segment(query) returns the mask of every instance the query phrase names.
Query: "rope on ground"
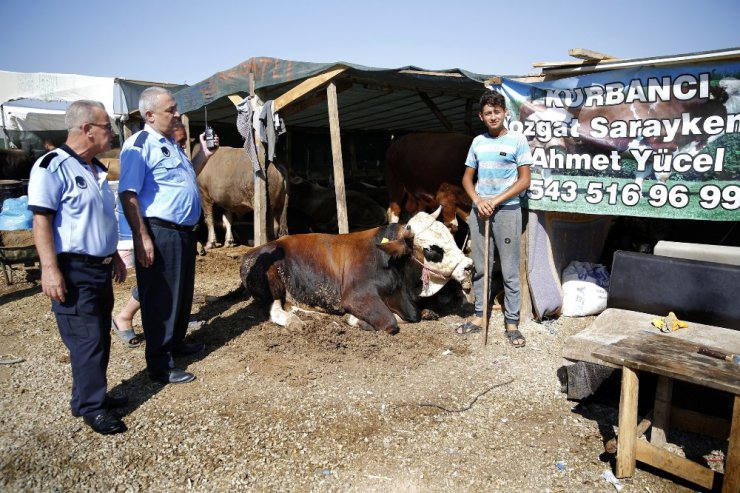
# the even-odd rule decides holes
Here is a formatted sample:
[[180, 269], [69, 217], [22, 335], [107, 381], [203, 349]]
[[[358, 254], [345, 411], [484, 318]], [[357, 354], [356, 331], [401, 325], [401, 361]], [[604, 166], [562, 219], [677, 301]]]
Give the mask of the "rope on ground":
[[446, 412], [451, 412], [458, 413], [466, 411], [472, 408], [472, 407], [478, 399], [492, 390], [499, 387], [512, 383], [515, 379], [511, 378], [507, 381], [502, 383], [496, 384], [484, 390], [475, 396], [473, 400], [466, 406], [462, 408], [458, 409], [449, 409], [437, 404], [431, 403], [420, 403], [417, 405], [424, 407], [434, 407], [442, 410]]
[[0, 365], [8, 365], [20, 363], [25, 361], [25, 359], [6, 354], [7, 355], [4, 355], [0, 356]]

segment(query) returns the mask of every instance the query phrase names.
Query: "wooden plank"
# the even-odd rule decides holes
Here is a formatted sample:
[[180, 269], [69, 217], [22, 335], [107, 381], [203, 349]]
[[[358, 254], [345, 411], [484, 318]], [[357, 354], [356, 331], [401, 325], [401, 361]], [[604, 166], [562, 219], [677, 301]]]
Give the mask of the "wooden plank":
[[569, 60], [565, 61], [545, 62], [536, 62], [532, 63], [532, 67], [537, 68], [560, 67], [574, 67], [586, 65], [590, 65], [591, 66], [598, 62], [595, 61], [577, 60]]
[[621, 391], [618, 423], [619, 421], [616, 475], [619, 478], [630, 477], [634, 475], [635, 469], [636, 452], [635, 448], [637, 425], [637, 409], [639, 384], [636, 372], [624, 366], [622, 376]]
[[740, 491], [740, 396], [735, 395], [731, 431], [725, 467], [725, 474], [722, 491], [724, 493], [734, 493]]
[[[612, 367], [621, 367], [604, 361], [593, 356], [592, 352], [601, 347], [631, 336], [641, 336], [646, 329], [651, 326], [651, 321], [658, 315], [641, 312], [616, 308], [607, 308], [587, 327], [575, 335], [567, 338], [563, 345], [562, 354], [564, 358], [576, 361], [586, 361]], [[688, 330], [681, 330], [661, 335], [661, 336], [681, 339], [694, 343], [698, 346], [703, 345], [709, 347], [725, 347], [725, 352], [740, 353], [740, 331], [692, 322]]]
[[341, 145], [339, 118], [336, 88], [334, 83], [330, 82], [326, 89], [327, 95], [333, 163], [334, 180], [336, 196], [337, 210], [338, 230], [340, 234], [348, 233], [348, 217], [346, 203], [344, 174]]
[[[740, 395], [740, 367], [736, 364], [698, 354], [699, 345], [681, 339], [648, 333], [630, 337], [594, 350], [593, 355], [602, 360], [637, 370], [643, 370], [660, 375], [715, 389], [729, 392], [736, 395]], [[740, 332], [733, 336], [740, 337]]]
[[710, 469], [692, 461], [669, 452], [654, 445], [642, 440], [638, 440], [636, 446], [636, 459], [647, 464], [674, 475], [692, 482], [710, 490], [714, 482], [714, 472]]
[[[298, 102], [291, 104], [280, 111], [280, 114], [284, 119], [292, 115], [300, 112], [317, 104], [325, 102], [327, 97], [325, 92], [318, 92]], [[335, 81], [337, 95], [338, 94], [349, 89], [353, 86], [352, 81]]]
[[229, 95], [228, 98], [236, 107], [238, 105], [245, 99], [237, 94], [232, 94], [234, 95]]
[[580, 48], [573, 48], [569, 50], [569, 56], [585, 60], [617, 60], [618, 58], [609, 55], [594, 51], [586, 49]]
[[428, 95], [427, 93], [419, 91], [419, 95], [422, 100], [430, 109], [435, 116], [440, 121], [447, 131], [452, 131], [453, 129], [452, 125], [449, 121], [439, 109], [432, 99]]
[[294, 101], [307, 94], [347, 70], [347, 67], [338, 66], [311, 78], [307, 79], [274, 100], [273, 105], [273, 111], [277, 112]]
[[665, 444], [667, 431], [670, 424], [670, 416], [673, 384], [673, 380], [667, 377], [659, 376], [656, 391], [653, 425], [650, 442], [659, 447]]
[[[611, 70], [645, 66], [657, 67], [678, 64], [708, 62], [718, 62], [724, 60], [737, 60], [740, 55], [740, 50], [734, 49], [720, 54], [712, 52], [683, 55], [634, 59], [605, 60], [596, 62], [577, 61], [555, 62], [539, 62], [532, 67], [542, 67], [545, 71], [544, 76], [569, 76], [606, 70]], [[551, 69], [547, 67], [562, 67]]]

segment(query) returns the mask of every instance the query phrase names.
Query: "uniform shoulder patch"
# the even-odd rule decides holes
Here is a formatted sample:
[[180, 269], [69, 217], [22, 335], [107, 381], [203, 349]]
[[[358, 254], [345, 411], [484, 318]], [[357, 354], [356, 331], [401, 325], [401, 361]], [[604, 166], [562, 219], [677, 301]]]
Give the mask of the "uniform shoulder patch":
[[133, 145], [133, 147], [143, 148], [143, 146], [145, 142], [148, 137], [148, 132], [144, 130], [140, 132], [135, 141]]
[[43, 157], [43, 158], [39, 166], [41, 168], [47, 169], [50, 164], [57, 156], [58, 155], [56, 152], [52, 152]]

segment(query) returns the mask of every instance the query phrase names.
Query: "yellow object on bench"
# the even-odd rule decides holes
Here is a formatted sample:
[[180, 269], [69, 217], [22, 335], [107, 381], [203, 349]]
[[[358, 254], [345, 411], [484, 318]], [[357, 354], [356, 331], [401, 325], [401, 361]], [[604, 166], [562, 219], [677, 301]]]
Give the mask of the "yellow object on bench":
[[652, 320], [651, 324], [662, 331], [660, 332], [672, 332], [677, 330], [681, 328], [688, 328], [688, 323], [685, 322], [678, 319], [674, 312], [670, 311], [667, 317], [659, 317]]

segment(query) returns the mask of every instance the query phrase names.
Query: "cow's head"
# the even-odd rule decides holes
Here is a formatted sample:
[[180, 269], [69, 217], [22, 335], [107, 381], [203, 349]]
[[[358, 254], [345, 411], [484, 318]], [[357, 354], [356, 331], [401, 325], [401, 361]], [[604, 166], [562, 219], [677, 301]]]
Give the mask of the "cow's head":
[[440, 290], [449, 279], [454, 279], [461, 283], [464, 289], [469, 290], [472, 271], [472, 260], [464, 255], [457, 246], [452, 235], [447, 227], [437, 220], [441, 210], [441, 206], [432, 214], [419, 212], [410, 219], [407, 226], [414, 235], [413, 242], [415, 255], [420, 252], [423, 256], [423, 277], [425, 281], [422, 288], [421, 296], [426, 297], [431, 296]]

